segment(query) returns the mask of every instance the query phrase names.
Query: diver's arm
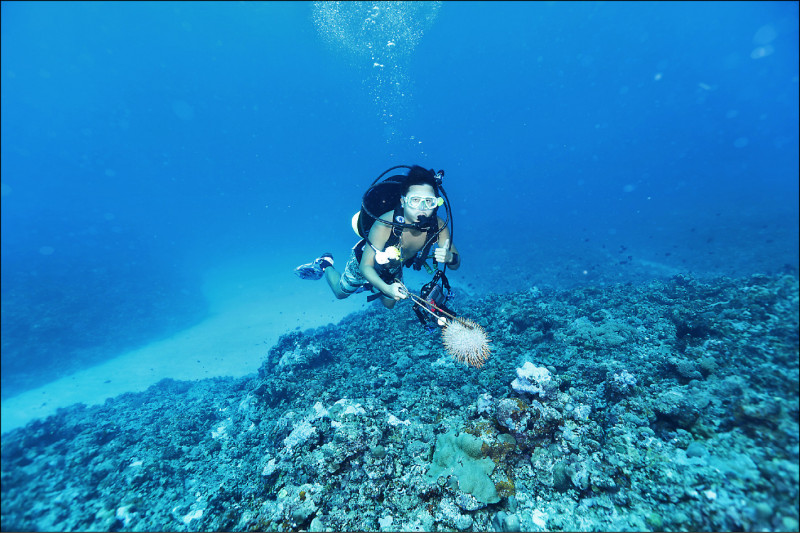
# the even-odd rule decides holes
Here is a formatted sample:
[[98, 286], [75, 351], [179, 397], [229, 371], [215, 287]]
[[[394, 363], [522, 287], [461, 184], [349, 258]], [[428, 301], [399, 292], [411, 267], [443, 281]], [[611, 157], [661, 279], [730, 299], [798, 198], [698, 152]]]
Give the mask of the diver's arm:
[[[400, 290], [401, 283], [386, 284], [380, 277], [375, 269], [375, 250], [368, 243], [364, 248], [361, 261], [359, 266], [363, 275], [375, 288], [379, 290], [387, 297], [396, 300], [406, 297]], [[374, 246], [379, 249], [383, 248], [388, 240], [391, 233], [391, 227], [377, 222], [372, 227], [369, 233], [368, 240]]]
[[363, 253], [360, 265], [360, 269], [363, 275], [372, 285], [383, 293], [387, 297], [397, 300], [405, 297], [399, 290], [400, 283], [394, 283], [390, 285], [384, 282], [380, 277], [374, 267], [374, 260], [375, 254], [371, 247], [367, 247]]
[[448, 229], [441, 218], [439, 218], [439, 223], [442, 230], [439, 234], [437, 244], [437, 248], [434, 252], [437, 262], [441, 264], [445, 264], [452, 270], [456, 270], [460, 267], [461, 263], [460, 255], [455, 245], [450, 242], [450, 234]]

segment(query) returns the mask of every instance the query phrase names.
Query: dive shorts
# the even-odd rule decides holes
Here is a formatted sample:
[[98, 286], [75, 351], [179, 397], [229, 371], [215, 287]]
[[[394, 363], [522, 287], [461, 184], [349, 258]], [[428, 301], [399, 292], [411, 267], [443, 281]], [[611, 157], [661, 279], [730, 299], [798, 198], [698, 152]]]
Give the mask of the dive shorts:
[[[356, 256], [356, 251], [353, 247], [350, 257], [340, 278], [339, 283], [340, 290], [345, 294], [350, 295], [359, 292], [368, 288], [377, 291], [363, 275], [359, 266], [359, 261]], [[388, 271], [392, 278], [402, 279], [402, 263], [398, 262], [397, 267]]]

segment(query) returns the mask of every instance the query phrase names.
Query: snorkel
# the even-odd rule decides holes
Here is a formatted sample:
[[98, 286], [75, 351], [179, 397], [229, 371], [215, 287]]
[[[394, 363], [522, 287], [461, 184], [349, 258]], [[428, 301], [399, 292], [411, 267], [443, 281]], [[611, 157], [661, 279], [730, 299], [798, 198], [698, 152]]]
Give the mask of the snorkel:
[[[423, 215], [422, 214], [417, 217], [418, 221], [410, 225], [417, 229], [423, 231], [427, 231], [434, 228], [436, 223], [437, 219], [435, 212], [429, 216]], [[437, 235], [439, 233], [437, 230]]]

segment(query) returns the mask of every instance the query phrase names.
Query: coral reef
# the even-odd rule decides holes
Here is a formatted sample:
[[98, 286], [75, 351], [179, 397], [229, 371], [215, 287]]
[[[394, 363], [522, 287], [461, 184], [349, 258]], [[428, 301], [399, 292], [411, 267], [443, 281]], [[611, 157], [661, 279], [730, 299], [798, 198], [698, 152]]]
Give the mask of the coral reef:
[[186, 383], [166, 380], [140, 394], [127, 394], [90, 408], [79, 404], [2, 436], [2, 528], [24, 530], [453, 531], [724, 530], [777, 531], [798, 529], [798, 280], [795, 275], [699, 280], [684, 275], [646, 284], [526, 291], [461, 302], [493, 339], [493, 354], [479, 371], [454, 361], [411, 313], [372, 308], [333, 325], [284, 335], [267, 354], [257, 376]]

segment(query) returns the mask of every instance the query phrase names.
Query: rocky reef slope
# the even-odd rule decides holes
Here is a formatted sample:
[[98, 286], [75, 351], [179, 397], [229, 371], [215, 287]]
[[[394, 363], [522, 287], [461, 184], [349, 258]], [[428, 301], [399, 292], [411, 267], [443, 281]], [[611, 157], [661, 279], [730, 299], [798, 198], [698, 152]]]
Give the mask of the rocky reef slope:
[[[798, 530], [798, 280], [795, 274], [701, 281], [683, 276], [648, 284], [581, 288], [563, 291], [537, 289], [473, 300], [456, 297], [451, 306], [484, 326], [492, 340], [492, 354], [481, 371], [456, 363], [443, 351], [438, 334], [427, 334], [403, 303], [393, 311], [374, 308], [326, 327], [285, 335], [267, 354], [257, 377], [192, 382], [163, 381], [144, 393], [123, 395], [93, 408], [78, 405], [2, 436], [2, 529], [7, 530], [336, 530]], [[511, 387], [519, 369], [528, 386]]]

